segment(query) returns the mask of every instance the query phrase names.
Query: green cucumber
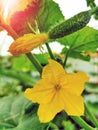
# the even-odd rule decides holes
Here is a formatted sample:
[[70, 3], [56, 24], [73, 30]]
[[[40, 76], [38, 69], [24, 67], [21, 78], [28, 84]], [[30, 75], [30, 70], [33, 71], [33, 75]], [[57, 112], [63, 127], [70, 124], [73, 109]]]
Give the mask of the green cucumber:
[[72, 17], [67, 20], [65, 20], [52, 28], [48, 33], [50, 39], [54, 39], [63, 37], [77, 31], [81, 29], [87, 25], [91, 18], [91, 15], [95, 13], [96, 9], [98, 12], [98, 8], [93, 9], [95, 10], [90, 10], [82, 12]]

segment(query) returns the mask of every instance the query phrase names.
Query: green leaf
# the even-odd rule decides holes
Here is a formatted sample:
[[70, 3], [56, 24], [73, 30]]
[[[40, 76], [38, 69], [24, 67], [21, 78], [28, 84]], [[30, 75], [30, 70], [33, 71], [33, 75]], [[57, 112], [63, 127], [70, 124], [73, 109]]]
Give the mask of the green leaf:
[[11, 127], [15, 127], [18, 123], [20, 118], [23, 114], [26, 106], [29, 102], [23, 95], [23, 94], [20, 93], [19, 95], [13, 95], [7, 96], [0, 98], [0, 129], [1, 127], [3, 128], [7, 128], [11, 126]]
[[38, 20], [37, 19], [38, 23], [39, 29], [41, 32], [48, 32], [51, 27], [57, 24], [63, 20], [64, 18], [64, 17], [57, 3], [56, 3], [52, 0], [42, 0], [41, 6], [39, 7], [41, 7], [39, 11]]
[[[90, 61], [90, 56], [83, 53], [78, 52], [74, 50], [71, 50], [69, 54], [70, 57], [77, 59], [85, 60], [86, 61]], [[67, 48], [63, 48], [62, 53], [62, 54], [66, 54], [68, 50]]]
[[32, 70], [34, 71], [35, 69], [31, 62], [29, 60], [25, 55], [20, 55], [22, 56], [14, 57], [13, 56], [12, 63], [12, 69], [19, 70], [17, 71], [22, 71], [26, 72]]
[[[81, 30], [74, 33], [63, 38], [56, 40], [65, 46], [63, 50], [64, 51], [62, 52], [66, 52], [64, 50], [66, 50], [66, 48], [70, 51], [70, 55], [72, 55], [71, 51], [72, 52], [74, 52], [78, 54], [78, 53], [89, 52], [96, 52], [96, 51], [98, 47], [98, 30], [96, 30], [90, 27], [86, 27], [82, 29]], [[74, 54], [73, 57], [76, 57]]]
[[48, 125], [49, 124], [46, 124], [40, 123], [36, 114], [36, 113], [32, 115], [24, 115], [20, 121], [17, 127], [13, 129], [6, 129], [9, 130], [46, 130], [46, 129]]
[[47, 53], [43, 54], [36, 54], [35, 56], [43, 67], [45, 65], [48, 64], [49, 54]]
[[[34, 104], [28, 100], [24, 97], [23, 93], [21, 93], [17, 95], [11, 95], [4, 97], [0, 98], [0, 130], [4, 130], [2, 129], [9, 130], [28, 130], [29, 127], [29, 130], [42, 130], [47, 129], [45, 128], [49, 125], [47, 123], [43, 124], [42, 122], [41, 124], [36, 113], [38, 108], [38, 105]], [[32, 105], [32, 109], [27, 111], [27, 107]]]
[[8, 128], [13, 128], [14, 126], [10, 124], [6, 123], [4, 123], [0, 122], [0, 129], [2, 130], [6, 130]]
[[30, 74], [24, 73], [25, 72], [16, 71], [12, 69], [9, 70], [7, 69], [0, 68], [0, 74], [10, 77], [17, 79], [21, 82], [27, 84], [31, 85], [35, 84], [35, 82], [33, 78]]
[[[4, 75], [0, 73], [0, 96], [9, 95], [7, 94], [13, 93], [17, 93], [21, 91], [22, 89], [22, 87], [18, 84], [20, 83], [19, 80], [16, 79], [8, 76], [4, 76]], [[0, 71], [1, 73], [1, 68]]]

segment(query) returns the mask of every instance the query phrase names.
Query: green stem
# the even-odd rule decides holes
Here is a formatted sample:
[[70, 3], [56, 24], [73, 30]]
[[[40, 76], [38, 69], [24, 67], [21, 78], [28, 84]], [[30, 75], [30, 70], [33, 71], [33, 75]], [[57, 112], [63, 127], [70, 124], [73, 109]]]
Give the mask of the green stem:
[[86, 104], [85, 103], [85, 108], [86, 112], [88, 115], [93, 124], [97, 127], [98, 127], [98, 122], [94, 115], [93, 115], [89, 109], [88, 105]]
[[65, 61], [64, 59], [63, 67], [65, 68], [67, 61], [70, 51], [70, 49], [69, 49], [66, 54]]
[[72, 119], [79, 125], [86, 130], [94, 130], [94, 128], [87, 124], [81, 117], [75, 116], [71, 116]]
[[32, 80], [32, 77], [25, 73], [20, 71], [16, 71], [12, 69], [8, 69], [2, 68], [0, 66], [0, 75], [3, 75], [11, 77], [17, 79], [22, 82], [27, 84], [31, 84], [29, 85], [33, 84], [34, 86], [35, 82], [33, 78]]
[[55, 60], [55, 57], [54, 56], [48, 43], [46, 43], [46, 46], [48, 51], [51, 58], [51, 59]]
[[50, 128], [51, 129], [55, 130], [59, 130], [58, 126], [55, 124], [51, 122], [50, 121], [49, 126], [47, 130]]
[[38, 60], [37, 60], [33, 54], [29, 53], [26, 54], [26, 55], [33, 64], [40, 74], [42, 73], [42, 67]]
[[87, 4], [87, 6], [90, 6], [92, 8], [96, 7], [96, 5], [94, 1], [96, 0], [86, 0]]
[[69, 55], [72, 50], [72, 49], [76, 42], [75, 42], [78, 37], [79, 37], [79, 33], [75, 38], [70, 46], [69, 50], [67, 51], [66, 55], [63, 65], [64, 69], [65, 68], [67, 60]]
[[90, 7], [92, 8], [96, 7], [95, 3], [93, 2], [94, 3], [90, 3]]
[[92, 15], [97, 13], [98, 11], [98, 7], [94, 7], [96, 8], [92, 8], [90, 11]]

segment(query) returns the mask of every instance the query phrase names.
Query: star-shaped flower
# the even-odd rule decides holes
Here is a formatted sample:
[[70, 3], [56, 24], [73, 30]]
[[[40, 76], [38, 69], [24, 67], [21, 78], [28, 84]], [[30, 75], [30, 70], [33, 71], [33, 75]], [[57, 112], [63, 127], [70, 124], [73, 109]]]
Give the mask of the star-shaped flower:
[[84, 101], [82, 96], [81, 95], [81, 94], [84, 89], [84, 83], [89, 80], [88, 76], [83, 72], [73, 73], [67, 73], [60, 64], [53, 60], [50, 60], [48, 65], [45, 66], [42, 73], [42, 78], [33, 88], [29, 88], [24, 92], [25, 96], [34, 103], [35, 102], [39, 103], [38, 115], [41, 122], [48, 122], [52, 120], [55, 116], [58, 113], [63, 110], [65, 110], [68, 115], [79, 116], [83, 115], [84, 111]]

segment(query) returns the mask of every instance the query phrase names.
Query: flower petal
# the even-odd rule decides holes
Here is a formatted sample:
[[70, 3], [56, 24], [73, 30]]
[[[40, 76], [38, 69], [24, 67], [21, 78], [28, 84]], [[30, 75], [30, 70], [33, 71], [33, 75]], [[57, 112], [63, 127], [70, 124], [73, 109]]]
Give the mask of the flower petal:
[[[42, 74], [42, 78], [49, 81], [54, 83], [55, 84], [59, 84], [61, 79], [61, 78], [66, 76], [65, 73], [66, 73], [62, 66], [63, 65], [61, 65], [57, 62], [53, 60], [49, 60], [49, 64], [48, 65], [44, 67]], [[64, 79], [65, 81], [66, 83], [66, 78]]]
[[13, 42], [9, 48], [9, 52], [10, 52], [14, 55], [18, 55], [30, 52], [30, 51], [44, 43], [48, 40], [48, 35], [46, 34], [35, 34], [29, 33], [31, 34], [25, 34], [24, 36], [20, 37]]
[[14, 29], [16, 33], [20, 36], [26, 33], [30, 33], [31, 31], [27, 23], [30, 23], [32, 26], [34, 30], [35, 28], [35, 23], [36, 17], [38, 13], [40, 6], [41, 0], [20, 0], [20, 3], [15, 7], [17, 7], [15, 11], [11, 13], [13, 13], [13, 15], [11, 15], [10, 22], [10, 26]]
[[42, 103], [46, 103], [45, 104], [50, 102], [55, 94], [55, 92], [52, 85], [50, 83], [46, 83], [44, 80], [40, 80], [34, 87], [35, 88], [30, 88], [26, 89], [25, 94], [24, 92], [25, 97], [26, 97], [30, 100], [32, 100], [32, 102]]
[[67, 91], [71, 92], [69, 93], [73, 93], [79, 95], [80, 95], [84, 89], [84, 85], [86, 81], [87, 82], [89, 79], [89, 77], [85, 74], [87, 73], [82, 72], [79, 72], [75, 73], [71, 73], [67, 74], [67, 77], [66, 75], [68, 83], [67, 84], [68, 88], [67, 86]]
[[61, 91], [62, 99], [64, 102], [65, 106], [64, 107], [65, 112], [66, 111], [68, 115], [76, 116], [80, 116], [84, 114], [84, 101], [82, 97], [83, 96], [72, 95], [72, 94], [67, 92], [66, 90], [66, 92], [63, 90]]
[[14, 1], [8, 0], [0, 0], [0, 15], [2, 15], [2, 20], [3, 18], [5, 22], [12, 27], [15, 32], [20, 36], [21, 36], [26, 33], [30, 33], [31, 31], [29, 27], [28, 28], [28, 23], [29, 23], [34, 27], [35, 27], [35, 23], [36, 17], [40, 8], [40, 6], [41, 0], [12, 0]]
[[54, 97], [53, 99], [50, 103], [46, 104], [40, 104], [38, 111], [38, 114], [40, 122], [44, 122], [45, 123], [50, 121], [54, 118], [56, 114], [63, 110], [64, 106], [64, 102], [60, 99], [62, 98], [59, 98], [59, 93], [57, 93]]

